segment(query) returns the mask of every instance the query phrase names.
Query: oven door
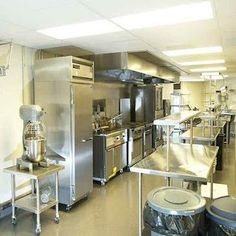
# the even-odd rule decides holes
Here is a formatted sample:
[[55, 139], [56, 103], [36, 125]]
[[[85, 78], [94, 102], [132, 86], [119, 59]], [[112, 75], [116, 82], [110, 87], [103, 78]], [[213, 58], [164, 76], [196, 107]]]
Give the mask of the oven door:
[[155, 149], [159, 147], [159, 146], [163, 144], [162, 129], [162, 127], [160, 126], [155, 126], [154, 124], [153, 129], [153, 146], [151, 146]]
[[132, 165], [136, 163], [141, 160], [143, 156], [143, 152], [142, 149], [143, 151], [142, 144], [143, 146], [142, 141], [142, 137], [137, 137], [139, 138], [135, 138], [133, 141], [133, 147], [132, 158], [131, 163]]
[[143, 156], [145, 157], [149, 155], [153, 152], [152, 143], [152, 128], [151, 128], [147, 130], [146, 129], [144, 136], [144, 154]]

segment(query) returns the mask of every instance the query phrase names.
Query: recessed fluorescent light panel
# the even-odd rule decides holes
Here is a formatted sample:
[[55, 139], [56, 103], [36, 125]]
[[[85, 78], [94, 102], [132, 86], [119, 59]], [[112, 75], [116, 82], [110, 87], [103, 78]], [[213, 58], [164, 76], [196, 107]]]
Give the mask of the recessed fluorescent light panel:
[[211, 75], [213, 76], [207, 75], [209, 76], [204, 76], [203, 79], [210, 80], [222, 80], [225, 78], [221, 75]]
[[77, 38], [87, 36], [97, 35], [109, 33], [122, 31], [122, 29], [121, 28], [106, 20], [98, 20], [96, 21], [87, 22], [76, 24], [74, 24], [56, 27], [52, 28], [43, 29], [36, 31], [38, 32], [57, 39], [61, 39]]
[[195, 21], [201, 20], [212, 19], [213, 17], [213, 13], [211, 4], [208, 0], [196, 3], [183, 5], [167, 8], [157, 10], [148, 12], [146, 12], [113, 18], [111, 20], [122, 27], [129, 30], [149, 27], [178, 24], [179, 23]]
[[218, 53], [223, 51], [222, 47], [220, 46], [213, 46], [215, 47], [211, 47], [195, 48], [186, 49], [176, 50], [171, 50], [163, 51], [164, 54], [168, 56], [173, 57], [189, 55], [207, 54], [214, 53]]
[[205, 76], [216, 76], [221, 74], [218, 72], [205, 72], [200, 75]]
[[211, 72], [217, 71], [215, 72], [220, 71], [224, 71], [228, 68], [224, 67], [211, 67], [207, 68], [200, 68], [192, 69], [189, 71], [194, 72], [210, 72], [213, 71]]
[[190, 66], [199, 65], [203, 65], [218, 64], [224, 64], [225, 62], [225, 60], [221, 59], [217, 60], [213, 60], [197, 61], [181, 62], [177, 63], [180, 64], [182, 66]]

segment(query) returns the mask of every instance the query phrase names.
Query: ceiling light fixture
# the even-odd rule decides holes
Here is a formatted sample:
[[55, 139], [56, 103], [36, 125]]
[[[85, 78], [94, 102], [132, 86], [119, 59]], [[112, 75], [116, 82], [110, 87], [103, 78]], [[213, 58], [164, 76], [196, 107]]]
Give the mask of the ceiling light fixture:
[[112, 21], [126, 29], [130, 30], [135, 29], [150, 27], [165, 25], [171, 25], [186, 22], [196, 21], [200, 20], [213, 19], [213, 14], [212, 7], [210, 1], [201, 2], [190, 4], [181, 5], [173, 7], [161, 9], [153, 11], [123, 16], [116, 17], [111, 19]]
[[190, 69], [191, 72], [211, 72], [224, 71], [228, 69], [225, 67], [209, 67], [207, 68], [202, 68]]
[[163, 51], [163, 55], [164, 54], [171, 57], [181, 56], [190, 55], [207, 54], [214, 53], [218, 53], [223, 51], [223, 48], [220, 46], [214, 46], [212, 47], [194, 48], [187, 49], [173, 50], [169, 50]]
[[200, 75], [205, 76], [216, 76], [221, 74], [218, 72], [205, 72]]
[[211, 76], [202, 76], [203, 79], [208, 80], [222, 80], [225, 78], [221, 75], [213, 75]]
[[123, 30], [121, 28], [106, 20], [98, 20], [96, 21], [87, 22], [76, 24], [74, 24], [56, 27], [38, 30], [37, 32], [41, 33], [54, 38], [59, 39], [79, 38], [80, 37], [96, 35], [104, 34], [114, 32], [118, 32]]
[[224, 59], [221, 59], [217, 60], [211, 60], [199, 61], [195, 61], [181, 62], [177, 63], [180, 64], [182, 66], [190, 66], [199, 65], [203, 65], [218, 64], [224, 64], [225, 62], [225, 60]]

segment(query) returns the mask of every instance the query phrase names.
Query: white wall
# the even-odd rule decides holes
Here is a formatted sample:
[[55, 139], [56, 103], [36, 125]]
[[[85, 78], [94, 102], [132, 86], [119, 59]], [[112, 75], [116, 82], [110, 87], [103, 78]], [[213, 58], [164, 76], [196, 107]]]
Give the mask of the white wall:
[[[0, 116], [0, 204], [10, 199], [10, 176], [3, 172], [3, 168], [13, 165], [18, 157], [21, 156], [22, 150], [22, 121], [19, 116], [19, 107], [24, 103], [28, 104], [32, 103], [32, 66], [34, 59], [35, 50], [17, 45], [13, 45], [12, 58], [11, 56], [10, 67], [5, 77], [0, 77], [0, 109], [1, 107]], [[24, 179], [20, 179], [17, 184], [18, 194], [20, 194], [28, 188], [28, 184]]]
[[200, 110], [203, 110], [204, 108], [203, 104], [204, 98], [204, 83], [202, 82], [181, 82], [181, 92], [184, 94], [189, 94], [188, 98], [189, 102], [189, 105], [192, 107], [196, 107]]
[[[181, 82], [181, 93], [185, 94], [189, 94], [189, 96], [186, 95], [185, 101], [189, 101], [188, 102], [191, 107], [196, 107], [203, 111], [204, 107], [203, 105], [204, 95], [204, 82]], [[170, 94], [173, 93], [173, 84], [164, 84], [163, 87], [163, 99], [171, 99], [171, 98]]]

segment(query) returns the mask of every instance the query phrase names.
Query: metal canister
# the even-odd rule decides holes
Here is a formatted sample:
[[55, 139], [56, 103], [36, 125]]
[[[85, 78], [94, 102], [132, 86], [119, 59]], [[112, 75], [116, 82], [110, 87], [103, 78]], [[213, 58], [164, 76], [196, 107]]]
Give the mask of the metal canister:
[[25, 139], [24, 143], [25, 145], [25, 153], [28, 160], [34, 163], [37, 163], [43, 161], [45, 157], [46, 151], [45, 142], [45, 138], [41, 137], [36, 138], [38, 139], [30, 138]]
[[180, 235], [196, 235], [200, 221], [201, 216], [203, 215], [203, 211], [205, 210], [206, 200], [198, 194], [194, 192], [189, 190], [172, 187], [162, 187], [164, 188], [155, 189], [148, 194], [148, 199], [145, 206], [144, 211], [144, 223], [147, 228], [152, 232], [152, 236], [163, 235]]
[[42, 126], [41, 122], [29, 122], [26, 126], [24, 132], [24, 149], [25, 157], [30, 161], [34, 163], [37, 163], [42, 161], [45, 159], [46, 149], [46, 139], [45, 137], [43, 125]]

